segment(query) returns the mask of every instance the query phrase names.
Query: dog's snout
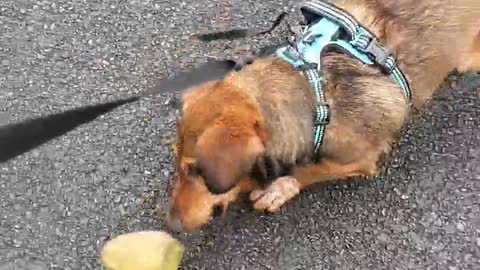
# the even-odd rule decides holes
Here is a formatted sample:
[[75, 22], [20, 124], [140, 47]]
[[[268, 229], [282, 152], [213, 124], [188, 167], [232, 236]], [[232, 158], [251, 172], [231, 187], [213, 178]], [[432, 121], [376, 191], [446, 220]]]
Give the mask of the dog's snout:
[[173, 230], [177, 232], [182, 232], [183, 230], [183, 225], [180, 216], [180, 211], [176, 208], [169, 208], [171, 209], [167, 212], [167, 216], [166, 219], [168, 227]]

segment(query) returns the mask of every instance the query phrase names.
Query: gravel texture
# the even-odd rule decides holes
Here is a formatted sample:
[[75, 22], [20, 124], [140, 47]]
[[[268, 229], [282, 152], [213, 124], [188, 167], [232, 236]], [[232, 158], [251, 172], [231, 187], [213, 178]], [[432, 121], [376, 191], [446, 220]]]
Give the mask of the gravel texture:
[[[196, 235], [178, 235], [189, 247], [181, 269], [480, 269], [480, 131], [480, 76], [472, 73], [464, 75], [453, 74], [438, 93], [433, 104], [424, 111], [416, 114], [382, 174], [374, 181], [360, 180], [342, 185], [320, 186], [304, 193], [285, 207], [280, 215], [259, 214], [242, 207], [230, 212], [225, 220], [218, 219]], [[0, 3], [0, 124], [121, 97], [141, 91], [156, 78], [171, 75], [174, 71], [205, 61], [205, 55], [222, 58], [227, 55], [237, 55], [260, 43], [259, 39], [203, 44], [189, 40], [191, 33], [237, 26], [267, 26], [272, 18], [293, 6], [294, 1], [167, 1], [135, 0], [125, 1], [7, 0]], [[0, 270], [21, 269], [100, 269], [99, 251], [104, 240], [119, 233], [144, 229], [163, 229], [164, 191], [172, 171], [170, 151], [178, 105], [176, 95], [166, 95], [128, 105], [18, 158], [0, 166]], [[276, 37], [268, 37], [264, 42], [271, 42]]]

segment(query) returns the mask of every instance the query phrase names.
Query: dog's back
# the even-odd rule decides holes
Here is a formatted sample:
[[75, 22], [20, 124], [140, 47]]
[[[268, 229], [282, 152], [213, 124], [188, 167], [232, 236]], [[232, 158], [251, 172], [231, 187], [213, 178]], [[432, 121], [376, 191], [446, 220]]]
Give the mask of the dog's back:
[[[329, 1], [347, 10], [358, 20], [376, 34], [383, 43], [397, 58], [410, 79], [415, 90], [413, 101], [415, 105], [423, 105], [437, 88], [440, 81], [451, 71], [456, 68], [463, 71], [480, 69], [480, 57], [477, 53], [480, 49], [480, 1], [476, 0], [344, 0], [333, 0]], [[428, 76], [424, 75], [428, 71]]]

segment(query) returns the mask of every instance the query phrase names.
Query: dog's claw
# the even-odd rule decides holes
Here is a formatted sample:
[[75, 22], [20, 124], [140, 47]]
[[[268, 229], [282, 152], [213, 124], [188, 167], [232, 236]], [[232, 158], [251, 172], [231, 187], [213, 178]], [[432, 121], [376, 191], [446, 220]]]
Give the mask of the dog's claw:
[[298, 182], [296, 179], [290, 176], [285, 176], [277, 179], [269, 186], [263, 190], [256, 190], [252, 191], [250, 195], [250, 199], [254, 204], [254, 208], [257, 210], [266, 210], [273, 213], [277, 211], [288, 201], [294, 197], [300, 192]]

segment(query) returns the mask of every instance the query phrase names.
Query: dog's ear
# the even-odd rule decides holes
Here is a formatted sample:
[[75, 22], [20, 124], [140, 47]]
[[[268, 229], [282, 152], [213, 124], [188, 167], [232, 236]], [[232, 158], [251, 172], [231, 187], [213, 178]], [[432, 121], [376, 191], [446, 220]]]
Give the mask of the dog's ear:
[[205, 131], [198, 140], [196, 148], [196, 165], [203, 178], [208, 189], [214, 194], [219, 194], [227, 192], [237, 184], [241, 177], [249, 173], [257, 157], [264, 152], [264, 138], [260, 132], [258, 123], [253, 124], [251, 127], [244, 127], [244, 129], [233, 128], [229, 127], [222, 123], [217, 123]]

